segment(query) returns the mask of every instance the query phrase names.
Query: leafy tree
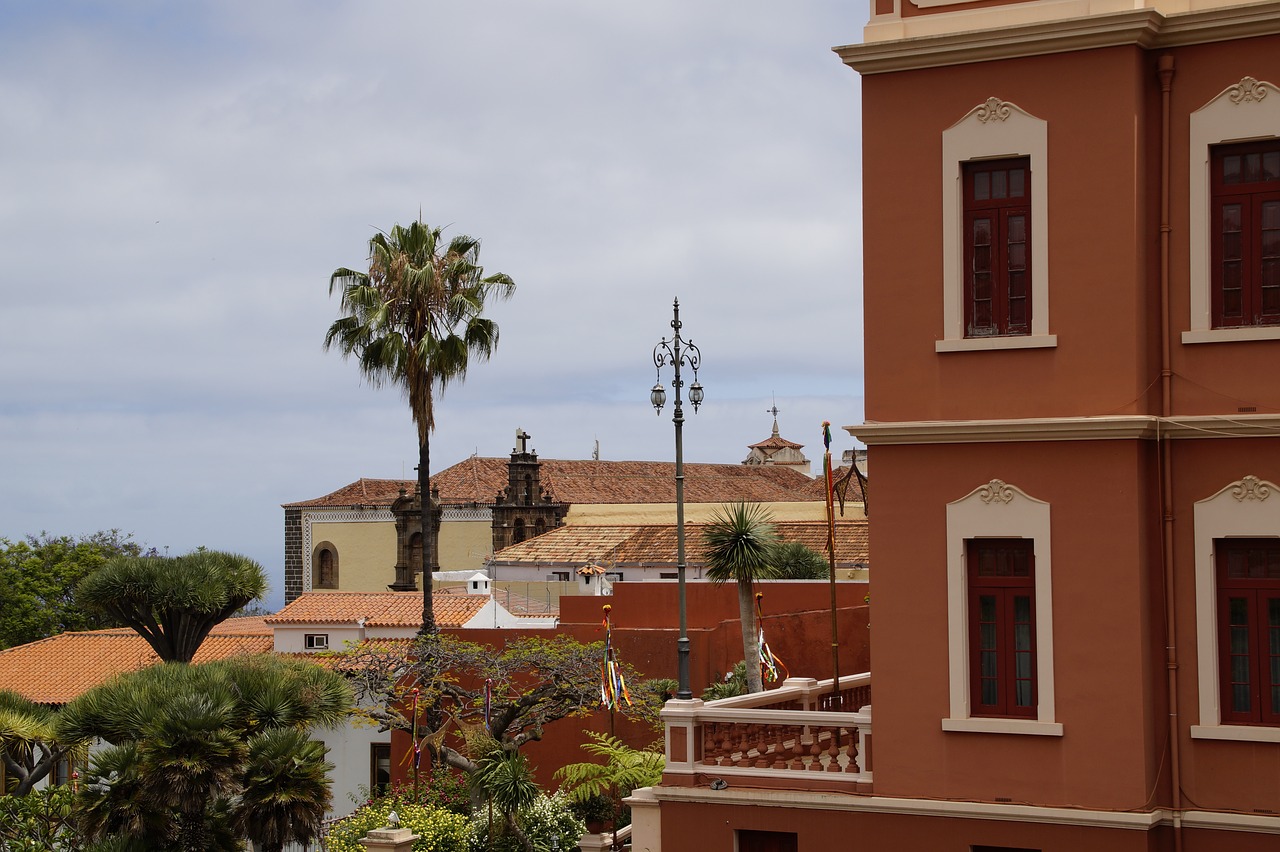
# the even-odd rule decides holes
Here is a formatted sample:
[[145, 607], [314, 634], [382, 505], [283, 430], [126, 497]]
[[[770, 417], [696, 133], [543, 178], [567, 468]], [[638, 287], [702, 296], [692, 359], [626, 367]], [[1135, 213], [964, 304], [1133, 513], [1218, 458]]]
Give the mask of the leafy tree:
[[[318, 830], [317, 810], [322, 814], [330, 795], [325, 783], [315, 784], [317, 771], [323, 777], [323, 746], [305, 738], [306, 728], [340, 724], [350, 708], [351, 692], [341, 677], [310, 662], [263, 655], [228, 659], [201, 665], [165, 664], [121, 675], [69, 702], [59, 720], [59, 731], [67, 738], [100, 737], [110, 745], [96, 753], [87, 777], [82, 805], [82, 828], [90, 838], [123, 840], [127, 849], [237, 849], [235, 830], [256, 821], [258, 833], [249, 836], [269, 846], [285, 838], [308, 842]], [[282, 814], [299, 818], [286, 833], [280, 826]], [[263, 762], [278, 761], [280, 773], [269, 771]], [[281, 809], [284, 798], [297, 797]]]
[[213, 627], [265, 593], [266, 581], [262, 566], [245, 556], [217, 551], [198, 550], [189, 554], [176, 557], [148, 556], [116, 556], [82, 581], [77, 592], [77, 600], [86, 608], [106, 615], [138, 632], [164, 661], [189, 662]]
[[778, 572], [774, 565], [774, 554], [779, 540], [769, 512], [758, 504], [740, 503], [720, 508], [703, 529], [705, 576], [718, 584], [733, 580], [737, 585], [744, 655], [747, 665], [748, 692], [755, 693], [763, 690], [759, 660], [759, 644], [753, 590], [755, 581], [777, 578]]
[[[519, 636], [498, 651], [444, 634], [421, 636], [413, 646], [402, 643], [366, 643], [344, 654], [340, 668], [351, 680], [357, 694], [357, 713], [385, 729], [412, 730], [413, 690], [418, 690], [418, 733], [431, 758], [472, 774], [480, 768], [468, 751], [456, 747], [445, 737], [450, 728], [465, 734], [485, 727], [485, 684], [490, 688], [489, 736], [510, 752], [530, 741], [541, 739], [544, 725], [562, 718], [591, 713], [600, 703], [600, 665], [604, 643], [583, 644], [564, 634], [550, 640]], [[632, 693], [636, 703], [625, 711], [634, 717], [656, 722], [659, 704], [653, 692], [637, 687]], [[624, 663], [623, 675], [629, 683], [640, 685], [641, 676]]]
[[400, 388], [407, 398], [419, 439], [418, 489], [424, 541], [423, 634], [436, 633], [432, 602], [431, 568], [438, 552], [437, 530], [430, 520], [430, 432], [435, 428], [435, 394], [442, 393], [451, 382], [464, 380], [471, 359], [488, 360], [498, 343], [498, 325], [482, 315], [488, 299], [508, 299], [514, 292], [514, 281], [505, 274], [486, 275], [478, 261], [480, 240], [461, 234], [444, 243], [441, 230], [416, 221], [406, 228], [395, 224], [389, 233], [376, 233], [369, 241], [368, 272], [339, 268], [330, 276], [329, 293], [340, 288], [342, 316], [330, 325], [324, 341], [325, 349], [336, 346], [344, 357], [355, 356], [366, 379], [375, 386], [389, 384]]
[[0, 649], [28, 643], [62, 632], [116, 626], [116, 622], [83, 608], [74, 598], [74, 592], [79, 583], [114, 556], [141, 556], [142, 547], [125, 534], [113, 529], [81, 537], [55, 536], [45, 532], [16, 541], [0, 538], [0, 588], [5, 589], [4, 606], [0, 608]]
[[79, 849], [79, 836], [73, 816], [73, 791], [68, 785], [56, 785], [35, 791], [25, 796], [0, 796], [0, 848], [10, 852], [43, 852]]
[[773, 563], [778, 572], [778, 579], [807, 580], [820, 579], [824, 580], [830, 578], [830, 565], [827, 557], [800, 542], [784, 542], [779, 543], [773, 556]]
[[18, 781], [11, 792], [16, 797], [25, 796], [64, 759], [82, 755], [86, 748], [83, 740], [60, 740], [56, 730], [58, 711], [47, 706], [33, 703], [15, 691], [0, 690], [0, 758], [7, 776]]

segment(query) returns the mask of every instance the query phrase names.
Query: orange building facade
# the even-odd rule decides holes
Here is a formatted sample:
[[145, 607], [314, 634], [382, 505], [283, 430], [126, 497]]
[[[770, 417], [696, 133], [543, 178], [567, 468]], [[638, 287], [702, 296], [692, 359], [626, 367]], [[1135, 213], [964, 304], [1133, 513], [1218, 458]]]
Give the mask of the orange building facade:
[[1280, 845], [1280, 351], [1280, 3], [874, 0], [863, 43], [836, 50], [862, 76], [867, 422], [847, 429], [867, 445], [876, 476], [869, 549], [875, 573], [871, 669], [868, 679], [792, 689], [786, 701], [668, 707], [668, 775], [638, 809], [637, 832], [651, 826], [663, 850], [890, 850], [1262, 850]]

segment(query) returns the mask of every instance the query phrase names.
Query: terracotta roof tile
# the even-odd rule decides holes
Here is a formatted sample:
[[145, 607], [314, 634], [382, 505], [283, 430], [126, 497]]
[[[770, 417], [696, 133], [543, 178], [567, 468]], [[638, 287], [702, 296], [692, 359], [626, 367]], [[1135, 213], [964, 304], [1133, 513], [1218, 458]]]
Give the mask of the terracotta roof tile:
[[[575, 504], [611, 504], [670, 503], [675, 501], [674, 462], [665, 462], [543, 459], [541, 467], [541, 484], [554, 501]], [[770, 465], [716, 464], [686, 463], [685, 468], [685, 499], [690, 503], [759, 502], [800, 502], [813, 500], [814, 480], [794, 469]], [[507, 485], [507, 459], [473, 456], [431, 477], [443, 504], [454, 505], [470, 503], [492, 504]], [[361, 479], [331, 493], [314, 499], [285, 504], [285, 508], [389, 507], [403, 489], [411, 492], [417, 482], [410, 480]]]
[[[558, 528], [495, 553], [494, 562], [500, 565], [579, 565], [593, 562], [609, 565], [676, 565], [677, 533], [675, 525], [611, 525], [591, 526], [579, 525]], [[836, 521], [837, 567], [851, 567], [857, 563], [868, 565], [868, 525], [865, 519]], [[821, 521], [781, 521], [774, 524], [783, 541], [797, 541], [821, 553], [826, 553], [827, 525]], [[686, 562], [692, 566], [701, 566], [703, 559], [701, 531], [705, 525], [700, 523], [686, 523]]]
[[[420, 592], [368, 592], [314, 591], [301, 595], [278, 613], [265, 619], [268, 625], [353, 623], [363, 617], [367, 626], [386, 627], [420, 627], [422, 623], [422, 596]], [[487, 595], [436, 594], [434, 598], [434, 613], [438, 627], [461, 627], [478, 613], [489, 600]]]
[[[0, 688], [15, 690], [30, 700], [45, 704], [63, 704], [113, 676], [157, 664], [159, 659], [144, 640], [130, 629], [114, 629], [60, 634], [43, 640], [0, 651]], [[245, 654], [271, 652], [273, 645], [272, 633], [261, 618], [228, 619], [217, 626], [201, 646], [193, 661], [198, 663]]]

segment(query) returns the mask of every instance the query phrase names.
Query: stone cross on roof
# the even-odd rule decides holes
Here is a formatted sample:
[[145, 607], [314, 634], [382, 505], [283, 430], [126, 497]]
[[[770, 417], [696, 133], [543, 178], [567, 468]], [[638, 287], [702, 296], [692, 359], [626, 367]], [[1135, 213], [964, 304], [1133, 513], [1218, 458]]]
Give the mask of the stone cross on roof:
[[527, 453], [527, 441], [531, 436], [522, 429], [523, 428], [518, 427], [516, 433], [517, 445], [516, 449], [518, 453], [523, 454]]

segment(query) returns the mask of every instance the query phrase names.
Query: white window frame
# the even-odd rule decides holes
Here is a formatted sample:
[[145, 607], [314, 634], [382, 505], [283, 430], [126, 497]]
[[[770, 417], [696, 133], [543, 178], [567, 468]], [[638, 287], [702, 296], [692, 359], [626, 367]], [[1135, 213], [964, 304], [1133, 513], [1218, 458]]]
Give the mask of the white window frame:
[[304, 648], [309, 651], [314, 650], [329, 650], [329, 635], [326, 633], [306, 633], [304, 636]]
[[1194, 555], [1199, 711], [1199, 724], [1190, 727], [1191, 738], [1262, 742], [1280, 742], [1280, 726], [1263, 726], [1222, 724], [1221, 717], [1219, 669], [1218, 597], [1214, 541], [1228, 538], [1280, 538], [1280, 485], [1250, 475], [1228, 485], [1210, 497], [1194, 503]]
[[[949, 688], [950, 716], [942, 720], [943, 731], [955, 731], [1062, 736], [1063, 726], [1056, 721], [1054, 679], [1051, 529], [1050, 505], [997, 478], [947, 505], [947, 569]], [[1033, 540], [1036, 626], [1037, 710], [1035, 719], [1013, 719], [970, 716], [970, 674], [968, 592], [966, 560], [968, 541], [983, 538], [1020, 538]]]
[[[937, 352], [1054, 347], [1057, 343], [1056, 336], [1049, 334], [1049, 278], [1047, 121], [1034, 117], [1016, 105], [993, 97], [973, 108], [961, 120], [943, 132], [942, 147], [944, 337], [934, 344]], [[1031, 242], [1032, 246], [1031, 285], [1031, 334], [1023, 335], [966, 338], [964, 326], [963, 164], [973, 160], [1028, 157], [1031, 175]]]
[[1246, 76], [1238, 83], [1229, 86], [1190, 116], [1189, 195], [1189, 250], [1190, 307], [1189, 330], [1182, 332], [1182, 343], [1187, 344], [1280, 339], [1280, 326], [1240, 327], [1214, 329], [1212, 325], [1211, 213], [1211, 147], [1220, 144], [1280, 138], [1280, 91], [1275, 84]]

